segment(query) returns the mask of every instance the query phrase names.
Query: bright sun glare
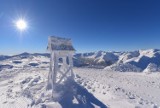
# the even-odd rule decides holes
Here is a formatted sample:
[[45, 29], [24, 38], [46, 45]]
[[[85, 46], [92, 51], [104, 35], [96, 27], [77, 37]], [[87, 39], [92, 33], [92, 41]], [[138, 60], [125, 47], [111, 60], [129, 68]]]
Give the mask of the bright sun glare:
[[25, 20], [21, 19], [19, 19], [16, 23], [17, 28], [21, 30], [25, 30], [27, 27], [27, 22]]

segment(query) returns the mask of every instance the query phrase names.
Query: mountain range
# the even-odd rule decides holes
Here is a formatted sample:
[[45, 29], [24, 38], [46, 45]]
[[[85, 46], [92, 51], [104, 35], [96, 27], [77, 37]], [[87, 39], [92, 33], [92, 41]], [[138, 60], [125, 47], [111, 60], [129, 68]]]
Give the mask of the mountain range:
[[[73, 58], [75, 68], [76, 67], [86, 67], [97, 68], [101, 68], [110, 71], [130, 72], [156, 72], [160, 71], [160, 50], [158, 49], [149, 49], [147, 50], [142, 50], [123, 52], [111, 52], [101, 51], [85, 53], [76, 53]], [[44, 57], [49, 60], [50, 54], [46, 53], [36, 53], [32, 54], [28, 53], [24, 53], [20, 54], [11, 56], [3, 55], [0, 56], [0, 61], [10, 60], [15, 61], [15, 60], [19, 61], [23, 59], [40, 57]], [[5, 67], [4, 64], [0, 64], [0, 68]], [[6, 65], [8, 65], [7, 63]]]

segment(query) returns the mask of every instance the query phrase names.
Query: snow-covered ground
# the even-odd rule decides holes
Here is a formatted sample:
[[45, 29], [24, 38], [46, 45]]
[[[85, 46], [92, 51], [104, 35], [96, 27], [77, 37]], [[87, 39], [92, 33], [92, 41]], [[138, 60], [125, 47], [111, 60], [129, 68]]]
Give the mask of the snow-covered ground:
[[[76, 75], [75, 82], [71, 84], [76, 85], [77, 89], [78, 89], [82, 99], [80, 100], [86, 101], [86, 99], [89, 99], [92, 105], [97, 108], [100, 106], [105, 108], [105, 105], [110, 108], [158, 108], [160, 105], [160, 83], [159, 81], [160, 77], [160, 73], [154, 73], [148, 74], [144, 73], [124, 72], [126, 73], [120, 72], [108, 72], [107, 70], [87, 68], [73, 68]], [[64, 102], [54, 102], [51, 100], [51, 96], [49, 92], [46, 92], [46, 87], [48, 71], [48, 65], [40, 66], [23, 67], [19, 67], [10, 69], [5, 69], [0, 72], [0, 108], [57, 108], [61, 108]], [[73, 99], [70, 100], [73, 101], [74, 108], [84, 108], [79, 106], [78, 101], [76, 100], [79, 95], [73, 93]], [[72, 94], [73, 90], [68, 88], [63, 95], [65, 97], [69, 97], [68, 94]], [[62, 100], [66, 101], [64, 97]], [[72, 87], [71, 85], [67, 87]], [[69, 99], [71, 98], [66, 98]]]
[[[132, 65], [128, 64], [116, 65], [117, 67], [112, 66], [110, 70], [105, 68], [106, 69], [84, 68], [85, 67], [77, 68], [73, 68], [74, 74], [75, 72], [76, 77], [74, 81], [69, 80], [62, 85], [59, 85], [58, 92], [54, 93], [54, 100], [51, 96], [51, 91], [47, 90], [46, 89], [49, 70], [49, 58], [47, 54], [34, 54], [32, 55], [25, 53], [19, 55], [11, 57], [7, 57], [7, 59], [3, 58], [0, 62], [0, 108], [95, 108], [107, 108], [105, 107], [114, 108], [160, 108], [160, 72], [155, 72], [157, 67], [157, 66], [151, 63], [144, 72], [123, 72], [129, 69], [134, 70], [138, 69]], [[122, 70], [122, 72], [114, 72], [113, 73], [112, 69]], [[150, 69], [153, 72], [149, 72]]]
[[95, 69], [84, 69], [78, 68], [80, 69], [75, 69], [75, 72], [80, 76], [83, 83], [82, 84], [84, 87], [89, 88], [89, 92], [90, 90], [93, 94], [101, 99], [103, 103], [107, 104], [109, 107], [114, 108], [158, 108], [160, 105], [160, 83], [159, 81], [160, 77], [160, 73], [156, 73], [148, 74], [144, 73], [126, 72], [125, 73], [119, 72], [109, 72], [105, 70]]

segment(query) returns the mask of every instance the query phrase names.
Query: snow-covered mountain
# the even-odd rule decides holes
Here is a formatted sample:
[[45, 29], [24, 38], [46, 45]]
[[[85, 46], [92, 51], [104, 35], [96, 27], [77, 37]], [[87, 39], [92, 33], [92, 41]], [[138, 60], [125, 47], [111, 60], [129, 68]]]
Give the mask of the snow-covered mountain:
[[[141, 50], [126, 52], [109, 52], [101, 51], [86, 53], [78, 53], [74, 55], [74, 66], [78, 67], [82, 67], [83, 66], [88, 67], [103, 68], [106, 70], [119, 71], [123, 72], [128, 71], [140, 72], [141, 71], [147, 72], [148, 71], [160, 71], [160, 50], [158, 49], [149, 49], [147, 50]], [[27, 62], [25, 65], [29, 66], [33, 66], [39, 65], [45, 63], [49, 63], [49, 59], [50, 55], [47, 53], [42, 54], [40, 53], [36, 53], [32, 54], [28, 53], [22, 53], [22, 54], [11, 56], [0, 56], [0, 61], [6, 61], [7, 60], [15, 64], [18, 63], [24, 63], [25, 59], [30, 59], [30, 60], [27, 65]], [[7, 67], [12, 68], [12, 66], [7, 66], [13, 64], [5, 64], [2, 62], [0, 65], [0, 70]]]
[[77, 54], [74, 56], [74, 60], [75, 66], [83, 66], [94, 67], [98, 67], [103, 68], [107, 66], [109, 66], [115, 63], [119, 60], [119, 56], [123, 53], [119, 52], [111, 52], [99, 51], [97, 52], [85, 53], [81, 53]]
[[[105, 67], [106, 70], [119, 71], [125, 72], [126, 71], [137, 71], [135, 72], [144, 71], [149, 71], [153, 70], [155, 71], [159, 71], [160, 61], [160, 50], [156, 49], [149, 49], [147, 50], [142, 50], [126, 52], [109, 52], [101, 51], [89, 53], [76, 54], [75, 57], [77, 61], [80, 61], [79, 64], [84, 65], [95, 67], [96, 66], [101, 66], [101, 68]], [[155, 64], [157, 69], [153, 69], [156, 67], [153, 67], [153, 65], [151, 70], [150, 64]]]
[[142, 71], [141, 68], [139, 68], [131, 64], [127, 63], [116, 63], [110, 66], [108, 66], [105, 68], [104, 69], [109, 71], [113, 71], [126, 72], [141, 72]]

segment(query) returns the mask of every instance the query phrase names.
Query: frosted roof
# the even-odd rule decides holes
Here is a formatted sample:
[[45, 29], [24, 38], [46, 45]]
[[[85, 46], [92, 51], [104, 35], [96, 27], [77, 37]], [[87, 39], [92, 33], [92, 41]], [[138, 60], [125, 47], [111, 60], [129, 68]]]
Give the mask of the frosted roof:
[[75, 51], [75, 50], [72, 45], [71, 40], [72, 39], [67, 38], [63, 38], [54, 36], [50, 36], [48, 40], [48, 45], [47, 49], [50, 50], [64, 50]]

